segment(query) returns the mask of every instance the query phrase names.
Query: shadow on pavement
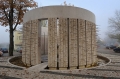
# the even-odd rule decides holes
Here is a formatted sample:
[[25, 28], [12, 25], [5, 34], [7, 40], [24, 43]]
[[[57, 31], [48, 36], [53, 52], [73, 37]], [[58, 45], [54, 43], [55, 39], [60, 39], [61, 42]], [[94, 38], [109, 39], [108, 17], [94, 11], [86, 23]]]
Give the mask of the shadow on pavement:
[[77, 74], [65, 73], [56, 72], [50, 71], [39, 71], [42, 73], [52, 74], [57, 75], [70, 76], [80, 77], [83, 78], [89, 78], [102, 79], [120, 79], [120, 78], [114, 77], [105, 77], [101, 76], [89, 75]]
[[4, 76], [0, 75], [0, 79], [22, 79], [20, 78], [13, 77], [5, 76]]
[[[90, 70], [101, 71], [115, 71], [120, 72], [120, 70], [116, 70], [104, 69], [88, 69]], [[120, 79], [120, 78], [119, 77], [119, 79]]]
[[109, 66], [120, 67], [120, 65], [106, 65]]
[[12, 69], [23, 70], [23, 68], [16, 67], [4, 66], [0, 66], [0, 68], [7, 68]]
[[113, 63], [120, 63], [120, 62], [110, 62]]

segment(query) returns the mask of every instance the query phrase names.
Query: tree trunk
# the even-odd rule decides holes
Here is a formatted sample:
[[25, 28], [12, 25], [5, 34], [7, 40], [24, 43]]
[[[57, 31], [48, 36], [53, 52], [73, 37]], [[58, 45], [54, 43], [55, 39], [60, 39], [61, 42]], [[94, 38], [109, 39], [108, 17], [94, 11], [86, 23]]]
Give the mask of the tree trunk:
[[[10, 28], [10, 39], [9, 42], [10, 44], [9, 44], [9, 56], [13, 56], [13, 50], [14, 50], [14, 42], [13, 42], [13, 37], [15, 36], [13, 35], [13, 29], [12, 28]], [[11, 26], [10, 26], [11, 27]]]
[[9, 56], [13, 56], [14, 43], [13, 40], [14, 37], [13, 32], [14, 32], [13, 27], [13, 12], [14, 14], [13, 5], [13, 0], [11, 0], [10, 6], [9, 19], [9, 23], [10, 35], [10, 39], [9, 44], [10, 42], [9, 47]]

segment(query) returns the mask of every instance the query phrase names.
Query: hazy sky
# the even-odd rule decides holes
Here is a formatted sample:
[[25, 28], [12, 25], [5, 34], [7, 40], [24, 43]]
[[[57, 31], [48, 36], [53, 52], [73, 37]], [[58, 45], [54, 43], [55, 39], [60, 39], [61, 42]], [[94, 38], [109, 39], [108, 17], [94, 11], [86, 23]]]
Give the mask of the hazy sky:
[[[101, 38], [104, 39], [106, 35], [106, 33], [108, 30], [108, 18], [112, 17], [112, 15], [113, 17], [116, 10], [120, 10], [120, 0], [66, 0], [66, 3], [68, 4], [70, 3], [75, 5], [73, 6], [75, 6], [87, 9], [88, 10], [89, 10], [95, 14], [96, 18], [96, 24], [99, 25], [99, 27], [98, 25], [100, 31], [99, 33]], [[65, 0], [36, 0], [34, 1], [38, 2], [38, 6], [40, 7], [41, 6], [56, 5], [61, 5]], [[7, 27], [2, 27], [1, 25], [0, 30], [0, 38], [1, 36], [0, 41], [0, 43], [5, 42], [9, 42], [9, 33], [4, 31], [9, 28]]]

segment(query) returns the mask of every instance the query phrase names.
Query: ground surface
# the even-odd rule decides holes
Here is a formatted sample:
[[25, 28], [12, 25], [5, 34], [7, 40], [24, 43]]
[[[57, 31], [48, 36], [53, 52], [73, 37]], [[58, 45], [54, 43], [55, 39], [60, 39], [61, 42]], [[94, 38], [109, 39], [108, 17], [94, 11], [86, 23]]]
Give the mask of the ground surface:
[[[56, 71], [42, 71], [38, 72], [34, 71], [30, 71], [30, 70], [17, 67], [12, 65], [8, 63], [7, 64], [7, 59], [11, 57], [0, 57], [0, 79], [120, 79], [120, 53], [115, 53], [111, 50], [107, 50], [103, 48], [100, 48], [98, 49], [99, 53], [100, 54], [107, 57], [111, 59], [111, 63], [106, 66], [104, 66], [96, 68], [91, 69], [79, 70], [75, 70], [59, 71], [60, 72]], [[17, 52], [16, 55], [18, 55]], [[6, 54], [5, 56], [7, 56]]]

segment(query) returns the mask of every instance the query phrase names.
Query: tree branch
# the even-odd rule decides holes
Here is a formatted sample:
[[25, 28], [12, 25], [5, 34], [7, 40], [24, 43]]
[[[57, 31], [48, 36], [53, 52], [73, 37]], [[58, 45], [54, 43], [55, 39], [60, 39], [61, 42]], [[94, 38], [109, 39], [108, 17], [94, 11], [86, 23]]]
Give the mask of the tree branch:
[[20, 12], [19, 12], [17, 21], [15, 26], [14, 27], [13, 32], [15, 30], [18, 24], [20, 15]]
[[[19, 10], [17, 22], [13, 30], [13, 32], [16, 28], [19, 22], [20, 14], [20, 12]], [[22, 9], [22, 7], [20, 7], [20, 11]]]
[[9, 19], [5, 10], [5, 8], [3, 8], [4, 13], [9, 23]]

